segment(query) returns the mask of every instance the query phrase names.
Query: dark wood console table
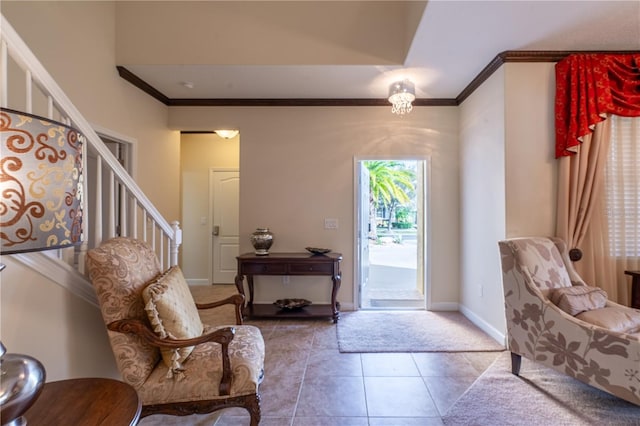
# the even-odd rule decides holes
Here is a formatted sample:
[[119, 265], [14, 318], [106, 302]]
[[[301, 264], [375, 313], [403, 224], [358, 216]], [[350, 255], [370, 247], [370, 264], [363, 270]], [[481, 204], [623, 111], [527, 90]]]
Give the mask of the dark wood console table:
[[141, 412], [141, 403], [135, 389], [126, 383], [117, 380], [102, 378], [82, 378], [50, 382], [46, 383], [40, 396], [24, 415], [29, 426], [57, 426], [80, 425], [103, 426], [120, 425], [137, 425]]
[[[330, 317], [337, 323], [339, 316], [339, 307], [336, 297], [341, 284], [340, 262], [343, 256], [339, 253], [329, 253], [322, 255], [315, 255], [308, 253], [271, 253], [267, 255], [257, 255], [253, 253], [246, 253], [237, 257], [237, 274], [234, 282], [239, 292], [244, 295], [244, 277], [246, 276], [248, 285], [249, 297], [244, 310], [244, 316], [255, 318], [280, 318], [284, 317], [303, 318]], [[273, 304], [254, 304], [254, 282], [253, 277], [257, 275], [302, 276], [330, 276], [332, 281], [331, 304], [313, 304], [300, 309], [290, 310], [281, 309]]]
[[632, 308], [640, 309], [640, 271], [625, 271], [624, 274], [632, 276], [632, 282], [631, 305]]

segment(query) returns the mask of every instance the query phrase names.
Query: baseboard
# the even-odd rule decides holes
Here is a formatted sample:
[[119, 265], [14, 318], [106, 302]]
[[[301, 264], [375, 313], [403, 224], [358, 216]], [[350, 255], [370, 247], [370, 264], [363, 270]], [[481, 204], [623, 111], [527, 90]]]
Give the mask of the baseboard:
[[427, 310], [432, 311], [458, 311], [459, 309], [459, 304], [454, 302], [441, 302], [439, 303], [433, 303], [429, 304]]
[[[342, 312], [354, 311], [357, 310], [357, 309], [353, 303], [345, 303], [339, 302], [339, 311]], [[256, 304], [269, 304], [274, 303], [271, 301], [266, 301], [254, 300], [255, 305]], [[316, 302], [314, 303], [323, 304], [328, 304], [331, 302]], [[248, 297], [248, 293], [245, 293], [245, 296]]]
[[495, 328], [473, 312], [464, 306], [460, 304], [459, 311], [475, 325], [486, 333], [498, 342], [506, 346], [506, 337], [504, 333], [499, 330]]
[[341, 301], [340, 306], [340, 311], [344, 311], [345, 312], [349, 311], [353, 311], [357, 310], [354, 305], [353, 303], [342, 303]]
[[199, 286], [211, 285], [211, 284], [208, 279], [185, 279], [188, 285]]

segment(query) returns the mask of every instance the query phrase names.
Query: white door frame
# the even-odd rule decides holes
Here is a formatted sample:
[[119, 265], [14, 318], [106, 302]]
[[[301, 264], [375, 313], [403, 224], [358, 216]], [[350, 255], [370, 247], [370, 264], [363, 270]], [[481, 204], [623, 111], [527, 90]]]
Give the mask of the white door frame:
[[137, 174], [136, 160], [138, 148], [138, 144], [136, 139], [100, 126], [92, 124], [92, 127], [99, 136], [126, 146], [127, 148], [126, 162], [123, 166], [129, 173], [134, 180], [136, 180]]
[[424, 271], [423, 276], [423, 284], [425, 291], [425, 306], [427, 310], [431, 310], [431, 236], [433, 232], [430, 232], [431, 228], [430, 194], [431, 170], [431, 157], [426, 156], [370, 155], [368, 156], [354, 156], [353, 161], [354, 210], [353, 223], [353, 242], [353, 260], [354, 283], [353, 290], [354, 310], [360, 310], [360, 253], [358, 241], [360, 222], [360, 202], [361, 196], [360, 191], [358, 163], [363, 161], [376, 160], [403, 161], [423, 161], [425, 167], [422, 185], [424, 189], [422, 211], [423, 209], [423, 221], [422, 225], [423, 231], [423, 254], [422, 259]]

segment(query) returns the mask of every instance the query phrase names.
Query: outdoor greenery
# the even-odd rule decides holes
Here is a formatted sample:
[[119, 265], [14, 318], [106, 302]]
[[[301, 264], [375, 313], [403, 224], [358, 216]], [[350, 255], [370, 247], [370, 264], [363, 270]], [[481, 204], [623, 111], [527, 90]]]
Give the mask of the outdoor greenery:
[[410, 219], [411, 208], [404, 206], [400, 206], [396, 208], [395, 216], [397, 221], [391, 223], [394, 228], [404, 229], [408, 229], [413, 227], [413, 223]]
[[412, 201], [415, 195], [416, 183], [416, 171], [405, 162], [399, 161], [391, 161], [374, 160], [363, 162], [369, 171], [370, 185], [370, 213], [371, 223], [376, 225], [371, 227], [371, 239], [377, 239], [377, 211], [382, 208], [386, 215], [384, 223], [388, 229], [394, 228], [407, 229], [414, 227], [410, 217], [413, 210]]

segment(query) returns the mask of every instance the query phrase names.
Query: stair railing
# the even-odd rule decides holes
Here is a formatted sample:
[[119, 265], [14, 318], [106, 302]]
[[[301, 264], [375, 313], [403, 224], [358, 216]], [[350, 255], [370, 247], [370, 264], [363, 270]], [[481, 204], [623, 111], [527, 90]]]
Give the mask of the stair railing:
[[[155, 249], [163, 269], [177, 264], [182, 235], [178, 222], [167, 222], [103, 142], [86, 119], [77, 109], [2, 14], [0, 29], [0, 106], [38, 115], [67, 124], [79, 130], [85, 137], [83, 156], [85, 174], [83, 223], [84, 233], [83, 242], [77, 250], [59, 250], [57, 256], [83, 274], [87, 251], [107, 239], [117, 236], [128, 236], [146, 241]], [[24, 78], [24, 85], [20, 85], [20, 73]], [[18, 94], [9, 99], [9, 92]]]

